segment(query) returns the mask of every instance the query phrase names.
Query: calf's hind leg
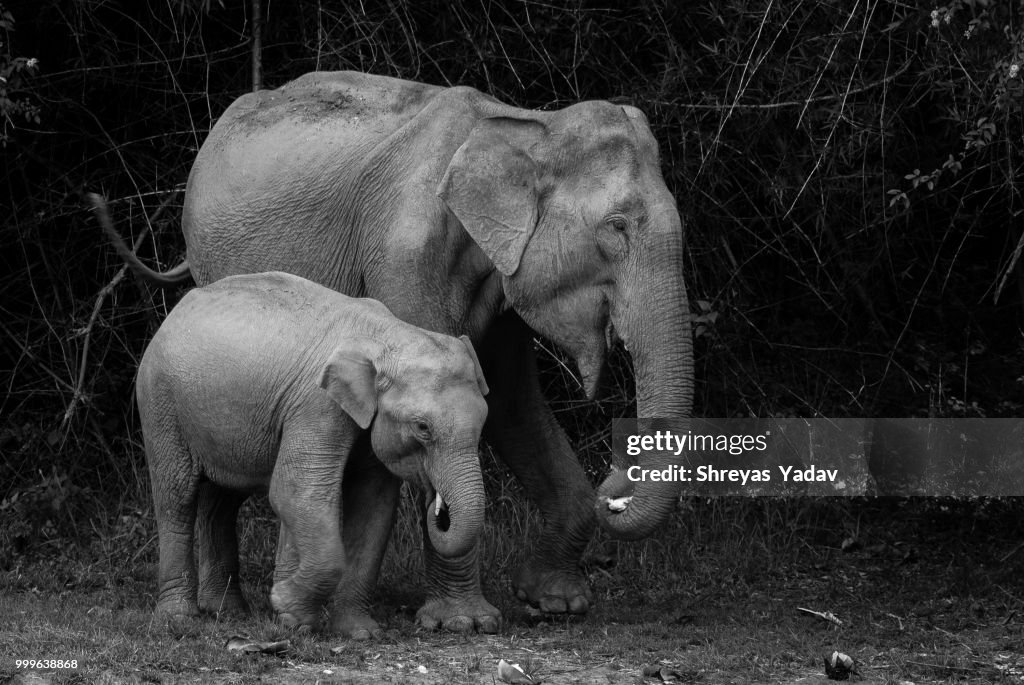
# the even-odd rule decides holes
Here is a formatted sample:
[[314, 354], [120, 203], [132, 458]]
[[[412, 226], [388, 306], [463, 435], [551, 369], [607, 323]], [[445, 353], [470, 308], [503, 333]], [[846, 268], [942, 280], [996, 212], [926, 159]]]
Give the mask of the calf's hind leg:
[[198, 616], [199, 612], [197, 600], [197, 582], [193, 549], [198, 480], [192, 467], [190, 454], [181, 437], [176, 423], [171, 418], [151, 419], [143, 409], [142, 416], [146, 451], [152, 485], [159, 543], [159, 587], [156, 611], [157, 615], [173, 618]]
[[198, 495], [198, 510], [196, 528], [196, 538], [199, 566], [199, 608], [205, 612], [238, 615], [245, 615], [250, 611], [241, 591], [239, 572], [238, 538], [236, 527], [238, 510], [249, 495], [221, 487], [209, 481], [200, 484]]

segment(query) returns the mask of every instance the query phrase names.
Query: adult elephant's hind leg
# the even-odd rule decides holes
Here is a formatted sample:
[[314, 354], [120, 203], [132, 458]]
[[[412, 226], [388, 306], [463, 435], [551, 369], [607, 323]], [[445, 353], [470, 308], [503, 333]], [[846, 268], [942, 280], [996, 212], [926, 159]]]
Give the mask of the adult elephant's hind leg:
[[247, 497], [246, 494], [223, 488], [208, 481], [200, 484], [196, 525], [196, 535], [199, 570], [199, 608], [205, 612], [235, 615], [245, 615], [250, 611], [242, 594], [239, 578], [238, 540], [236, 526], [238, 510]]
[[546, 612], [579, 614], [588, 611], [592, 596], [588, 584], [578, 566], [597, 525], [592, 508], [594, 493], [566, 437], [542, 395], [538, 379], [531, 332], [517, 316], [507, 315], [493, 325], [488, 337], [482, 361], [491, 392], [488, 396], [489, 412], [484, 435], [515, 474], [527, 494], [538, 506], [544, 519], [544, 526], [528, 559], [513, 575], [513, 586], [518, 598]]

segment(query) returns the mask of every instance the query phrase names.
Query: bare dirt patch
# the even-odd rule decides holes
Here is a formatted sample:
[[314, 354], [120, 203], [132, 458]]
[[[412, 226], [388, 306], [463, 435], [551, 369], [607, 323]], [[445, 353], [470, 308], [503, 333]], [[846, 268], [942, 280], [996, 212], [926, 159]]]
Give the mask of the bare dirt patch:
[[[0, 681], [68, 683], [496, 683], [498, 660], [518, 663], [543, 683], [658, 683], [662, 672], [680, 683], [827, 683], [822, 660], [837, 649], [856, 660], [855, 683], [1022, 683], [1024, 678], [1024, 533], [1015, 503], [861, 502], [691, 502], [661, 535], [641, 544], [605, 546], [610, 558], [586, 566], [595, 595], [594, 609], [582, 619], [537, 615], [512, 599], [507, 580], [516, 560], [485, 569], [486, 593], [504, 613], [505, 625], [498, 635], [455, 635], [418, 629], [413, 618], [422, 598], [415, 572], [398, 573], [393, 558], [380, 589], [376, 616], [387, 628], [381, 641], [353, 642], [322, 635], [291, 634], [276, 625], [265, 603], [267, 567], [245, 584], [256, 613], [246, 620], [220, 621], [210, 618], [172, 627], [153, 620], [153, 560], [99, 559], [86, 553], [20, 559], [0, 575]], [[235, 634], [261, 641], [289, 639], [292, 648], [283, 656], [229, 652], [224, 645]], [[16, 669], [15, 658], [78, 659], [77, 670]], [[838, 623], [798, 609], [833, 615]]]

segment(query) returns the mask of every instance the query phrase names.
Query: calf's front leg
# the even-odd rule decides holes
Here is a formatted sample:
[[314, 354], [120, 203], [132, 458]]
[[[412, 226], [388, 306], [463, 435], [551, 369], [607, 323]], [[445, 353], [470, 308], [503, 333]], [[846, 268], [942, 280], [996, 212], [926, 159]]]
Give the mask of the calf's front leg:
[[293, 572], [285, 577], [276, 573], [271, 595], [271, 603], [283, 624], [288, 627], [310, 629], [317, 628], [324, 603], [335, 589], [341, 577], [345, 560], [340, 527], [341, 484], [344, 459], [355, 440], [321, 435], [318, 426], [304, 427], [298, 424], [285, 429], [269, 491], [271, 505], [281, 520], [286, 544], [293, 544], [298, 557], [298, 563]]

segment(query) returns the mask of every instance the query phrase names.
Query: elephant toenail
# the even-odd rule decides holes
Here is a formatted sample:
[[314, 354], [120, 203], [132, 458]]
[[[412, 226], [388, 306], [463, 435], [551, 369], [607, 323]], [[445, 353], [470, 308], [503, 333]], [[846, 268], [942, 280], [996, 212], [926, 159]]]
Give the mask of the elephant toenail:
[[492, 617], [484, 617], [478, 621], [478, 631], [482, 633], [493, 634], [498, 632], [500, 628], [500, 622], [496, 619]]
[[444, 624], [445, 629], [452, 632], [465, 633], [472, 632], [474, 626], [474, 622], [471, 618], [463, 616], [458, 616], [447, 620]]
[[565, 602], [560, 598], [547, 598], [541, 601], [541, 610], [547, 613], [566, 613], [567, 608]]

